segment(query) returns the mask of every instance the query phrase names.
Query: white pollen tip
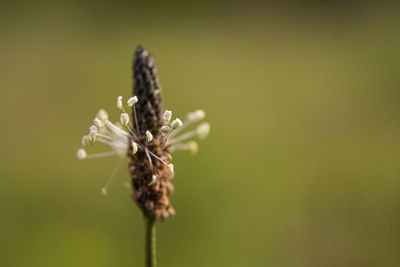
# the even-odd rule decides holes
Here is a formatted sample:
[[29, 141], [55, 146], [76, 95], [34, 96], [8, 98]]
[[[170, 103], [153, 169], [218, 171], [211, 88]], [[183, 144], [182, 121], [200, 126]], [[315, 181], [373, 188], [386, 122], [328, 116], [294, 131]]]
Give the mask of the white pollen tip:
[[121, 113], [120, 120], [120, 121], [122, 125], [127, 126], [129, 122], [129, 115], [126, 113]]
[[118, 96], [117, 99], [117, 108], [121, 110], [122, 110], [123, 106], [122, 99], [123, 99], [122, 96]]
[[171, 162], [169, 165], [168, 163], [168, 167], [171, 173], [174, 173], [174, 166]]
[[187, 119], [190, 121], [194, 122], [204, 119], [206, 115], [204, 111], [205, 110], [199, 109], [197, 110], [196, 110], [187, 114]]
[[97, 129], [95, 126], [91, 126], [89, 131], [88, 138], [90, 144], [92, 144], [96, 141]]
[[106, 187], [103, 187], [101, 190], [101, 192], [103, 196], [103, 197], [107, 197], [108, 196], [108, 192]]
[[193, 141], [189, 141], [191, 142], [188, 142], [187, 146], [190, 154], [193, 155], [195, 155], [196, 154], [198, 150], [198, 146], [197, 142]]
[[153, 136], [150, 131], [147, 130], [146, 133], [147, 138], [147, 142], [149, 142], [149, 143], [153, 140]]
[[84, 136], [82, 136], [81, 142], [82, 146], [85, 146], [86, 147], [90, 145], [90, 141], [88, 136], [86, 135]]
[[89, 127], [89, 131], [91, 131], [97, 133], [98, 129], [95, 125], [93, 125]]
[[138, 146], [136, 142], [132, 141], [132, 155], [135, 155], [138, 149]]
[[196, 132], [197, 130], [197, 134], [200, 139], [203, 139], [207, 137], [210, 131], [210, 124], [208, 123], [203, 123], [198, 126]]
[[157, 179], [157, 177], [158, 176], [154, 175], [153, 174], [151, 182], [147, 185], [150, 186], [151, 186], [155, 184]]
[[76, 153], [77, 158], [80, 160], [84, 159], [88, 156], [87, 155], [86, 151], [82, 148], [80, 149], [78, 149]]
[[104, 109], [100, 109], [97, 114], [96, 117], [103, 121], [107, 120], [108, 118], [108, 114]]
[[95, 126], [99, 129], [103, 128], [105, 124], [103, 120], [102, 120], [97, 117], [93, 120], [95, 121], [93, 122]]
[[138, 102], [138, 97], [136, 96], [132, 96], [134, 97], [130, 97], [127, 101], [128, 106], [132, 107], [134, 105]]
[[171, 129], [169, 126], [165, 125], [161, 127], [160, 130], [161, 133], [168, 133]]
[[172, 117], [172, 111], [168, 110], [167, 109], [164, 113], [164, 119], [165, 123], [169, 123]]
[[181, 127], [183, 125], [182, 121], [178, 118], [176, 118], [173, 122], [172, 120], [171, 127], [174, 129]]

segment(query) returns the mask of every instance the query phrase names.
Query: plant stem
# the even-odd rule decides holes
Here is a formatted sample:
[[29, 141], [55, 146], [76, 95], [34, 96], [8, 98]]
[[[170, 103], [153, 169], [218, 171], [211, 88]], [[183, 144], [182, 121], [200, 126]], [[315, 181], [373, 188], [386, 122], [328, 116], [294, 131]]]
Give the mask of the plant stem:
[[154, 216], [150, 215], [145, 217], [146, 230], [145, 237], [145, 257], [146, 267], [156, 267], [156, 221]]

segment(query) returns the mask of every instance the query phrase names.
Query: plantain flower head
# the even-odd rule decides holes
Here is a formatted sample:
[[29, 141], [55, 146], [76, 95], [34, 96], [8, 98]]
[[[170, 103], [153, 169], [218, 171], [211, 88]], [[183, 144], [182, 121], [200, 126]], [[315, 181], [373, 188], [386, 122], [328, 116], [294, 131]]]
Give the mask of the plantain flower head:
[[[133, 96], [124, 101], [122, 95], [116, 98], [117, 109], [121, 111], [119, 122], [111, 122], [107, 113], [104, 109], [99, 110], [93, 121], [93, 125], [89, 127], [88, 134], [82, 137], [81, 142], [83, 148], [77, 149], [77, 158], [82, 160], [91, 158], [111, 156], [118, 156], [122, 159], [129, 158], [129, 171], [131, 179], [131, 186], [133, 190], [132, 198], [146, 216], [153, 216], [157, 218], [164, 219], [175, 214], [169, 198], [175, 189], [170, 181], [173, 177], [175, 170], [171, 154], [178, 150], [186, 150], [195, 155], [198, 149], [198, 143], [190, 139], [196, 138], [203, 139], [209, 134], [210, 124], [203, 122], [193, 129], [188, 131], [189, 127], [205, 118], [205, 112], [200, 109], [188, 113], [185, 120], [174, 118], [172, 110], [164, 110], [162, 105], [161, 90], [154, 61], [149, 52], [139, 45], [136, 49], [133, 61]], [[100, 143], [109, 147], [109, 151], [103, 153], [91, 154], [85, 150], [96, 143]], [[101, 191], [104, 196], [108, 194], [107, 189], [116, 171], [116, 167]], [[131, 109], [128, 113], [125, 109], [125, 103]]]

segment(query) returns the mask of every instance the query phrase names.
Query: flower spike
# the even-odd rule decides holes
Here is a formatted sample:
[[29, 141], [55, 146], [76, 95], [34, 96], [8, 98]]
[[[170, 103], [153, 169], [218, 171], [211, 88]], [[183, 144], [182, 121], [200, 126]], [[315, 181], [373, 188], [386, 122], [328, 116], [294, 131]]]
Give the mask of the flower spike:
[[133, 95], [126, 100], [126, 104], [131, 108], [131, 115], [125, 111], [123, 97], [118, 95], [116, 103], [117, 109], [121, 111], [119, 122], [115, 123], [110, 121], [108, 113], [102, 108], [98, 111], [93, 121], [93, 125], [89, 127], [89, 133], [81, 138], [81, 145], [86, 148], [95, 143], [100, 143], [111, 148], [111, 151], [89, 155], [83, 147], [76, 152], [77, 159], [84, 159], [114, 156], [119, 156], [121, 159], [112, 171], [101, 192], [103, 196], [108, 196], [108, 187], [113, 179], [122, 161], [129, 158], [129, 169], [133, 191], [132, 198], [143, 212], [145, 216], [150, 216], [160, 220], [175, 215], [175, 211], [171, 204], [169, 197], [173, 192], [174, 188], [170, 181], [174, 175], [174, 166], [170, 153], [180, 150], [186, 150], [193, 154], [197, 153], [198, 147], [197, 142], [188, 140], [194, 138], [204, 139], [210, 133], [210, 127], [209, 123], [203, 123], [189, 131], [185, 131], [190, 126], [205, 118], [205, 112], [200, 109], [188, 113], [184, 122], [178, 118], [172, 119], [172, 111], [163, 109], [161, 88], [154, 61], [149, 52], [139, 45], [136, 49], [133, 61]]

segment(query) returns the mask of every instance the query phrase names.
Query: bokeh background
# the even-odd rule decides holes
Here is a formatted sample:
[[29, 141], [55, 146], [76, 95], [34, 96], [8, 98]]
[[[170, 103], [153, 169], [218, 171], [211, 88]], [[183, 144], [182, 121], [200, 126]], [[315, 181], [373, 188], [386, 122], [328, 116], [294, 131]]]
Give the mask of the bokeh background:
[[122, 186], [128, 179], [127, 167], [121, 168], [109, 190], [109, 198], [103, 199], [100, 190], [118, 159], [114, 158], [80, 161], [74, 155], [98, 108], [106, 108], [117, 121], [115, 101], [117, 95], [129, 96], [131, 92], [131, 58], [137, 44], [143, 44], [155, 56], [163, 89], [164, 105], [180, 117], [197, 108], [203, 108], [212, 127], [209, 138], [201, 142], [199, 153], [193, 157], [183, 151], [175, 154], [176, 177], [173, 201], [178, 215], [158, 225], [158, 266], [400, 266], [400, 261], [400, 26], [399, 7], [389, 3], [358, 1], [290, 1], [259, 4], [255, 1], [204, 1], [188, 2], [178, 1], [132, 2], [128, 4], [121, 1], [10, 2], [0, 3], [0, 120], [1, 124], [0, 213], [0, 266], [143, 266], [143, 221], [139, 211], [130, 200], [130, 190]]

